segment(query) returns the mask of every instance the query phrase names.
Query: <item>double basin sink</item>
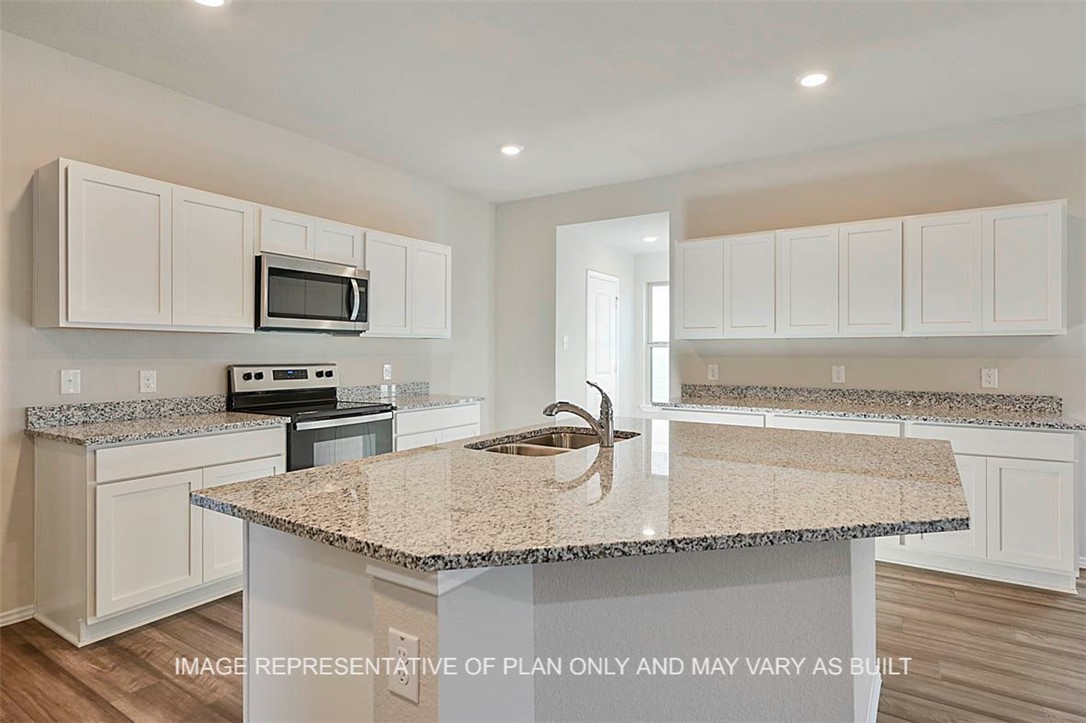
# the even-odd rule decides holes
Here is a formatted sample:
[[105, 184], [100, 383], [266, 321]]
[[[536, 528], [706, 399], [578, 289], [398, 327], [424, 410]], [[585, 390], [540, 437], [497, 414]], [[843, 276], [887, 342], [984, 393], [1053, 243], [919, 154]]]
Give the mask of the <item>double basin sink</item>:
[[[573, 450], [580, 449], [599, 444], [599, 438], [587, 427], [584, 432], [576, 431], [558, 431], [540, 430], [519, 435], [512, 441], [503, 440], [499, 442], [479, 442], [468, 445], [468, 448], [509, 455], [537, 457], [558, 455]], [[636, 437], [638, 433], [616, 431], [615, 435], [616, 441]]]

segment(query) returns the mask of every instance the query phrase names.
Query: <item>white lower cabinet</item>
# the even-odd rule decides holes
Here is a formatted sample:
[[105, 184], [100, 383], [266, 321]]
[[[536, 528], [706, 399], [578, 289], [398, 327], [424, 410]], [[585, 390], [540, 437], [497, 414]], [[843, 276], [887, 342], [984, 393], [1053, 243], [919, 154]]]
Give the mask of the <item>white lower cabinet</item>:
[[201, 489], [285, 472], [285, 430], [275, 427], [93, 449], [41, 438], [35, 439], [36, 585], [35, 618], [75, 645], [85, 645], [226, 595], [241, 589], [242, 533], [240, 521], [190, 504], [190, 494]]
[[[241, 573], [243, 560], [243, 523], [238, 519], [210, 510], [202, 509], [202, 580], [206, 582], [236, 575]], [[202, 470], [202, 488], [206, 489], [228, 484], [260, 478], [286, 472], [283, 457], [268, 458], [217, 466]]]
[[395, 440], [395, 451], [399, 451], [443, 443], [480, 435], [480, 405], [475, 403], [447, 407], [394, 412]]
[[1075, 565], [1074, 550], [1073, 463], [992, 458], [987, 460], [987, 555], [990, 560], [1057, 571], [1073, 569]]
[[96, 511], [95, 516], [95, 614], [101, 617], [182, 591], [201, 582], [201, 509], [189, 505], [189, 493], [200, 488], [202, 481], [200, 470], [195, 470], [100, 485], [95, 488]]
[[906, 537], [906, 545], [913, 549], [933, 551], [983, 559], [987, 554], [987, 458], [964, 455], [956, 455], [955, 458], [970, 512], [971, 521], [970, 530], [923, 534]]

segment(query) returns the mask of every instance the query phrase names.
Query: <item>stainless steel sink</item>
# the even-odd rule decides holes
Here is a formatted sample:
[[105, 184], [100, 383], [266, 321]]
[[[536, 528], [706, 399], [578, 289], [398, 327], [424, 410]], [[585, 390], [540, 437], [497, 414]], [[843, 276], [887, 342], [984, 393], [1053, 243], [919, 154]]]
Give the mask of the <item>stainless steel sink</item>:
[[511, 444], [499, 444], [484, 448], [484, 451], [521, 456], [552, 456], [563, 453], [568, 450], [562, 448], [532, 445], [520, 443], [513, 443]]
[[562, 432], [542, 435], [519, 440], [519, 444], [524, 444], [563, 449], [578, 449], [599, 444], [599, 439], [592, 431], [586, 434]]

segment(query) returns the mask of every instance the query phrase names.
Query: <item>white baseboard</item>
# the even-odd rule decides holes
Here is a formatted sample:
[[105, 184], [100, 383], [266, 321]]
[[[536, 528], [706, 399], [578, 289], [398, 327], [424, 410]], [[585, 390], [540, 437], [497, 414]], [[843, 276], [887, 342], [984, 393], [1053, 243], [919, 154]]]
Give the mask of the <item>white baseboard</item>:
[[30, 619], [34, 616], [35, 608], [34, 604], [20, 608], [14, 609], [0, 613], [0, 627]]
[[869, 701], [867, 719], [867, 723], [877, 723], [878, 712], [878, 708], [881, 690], [882, 680], [881, 672], [876, 672], [872, 683]]

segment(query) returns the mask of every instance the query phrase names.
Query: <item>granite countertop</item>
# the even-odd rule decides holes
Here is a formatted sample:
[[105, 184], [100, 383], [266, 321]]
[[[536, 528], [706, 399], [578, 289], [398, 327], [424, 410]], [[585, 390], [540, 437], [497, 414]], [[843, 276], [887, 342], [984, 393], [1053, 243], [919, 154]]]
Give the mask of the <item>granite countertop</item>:
[[283, 417], [239, 413], [223, 411], [197, 414], [123, 420], [92, 422], [60, 426], [31, 428], [25, 431], [29, 435], [89, 447], [98, 447], [179, 437], [201, 435], [255, 428], [275, 427], [285, 424], [290, 420]]
[[[612, 451], [593, 446], [548, 457], [520, 457], [464, 448], [479, 437], [198, 491], [192, 495], [193, 504], [407, 568], [431, 571], [812, 542], [963, 529], [968, 527], [968, 509], [949, 442], [650, 420], [621, 419], [618, 428], [640, 432], [638, 437], [618, 441]], [[542, 424], [500, 435], [507, 438], [550, 425]]]
[[394, 405], [395, 409], [399, 411], [408, 411], [471, 404], [483, 401], [483, 397], [440, 394], [415, 394], [380, 398], [380, 401], [386, 401]]
[[743, 387], [727, 385], [683, 385], [681, 401], [654, 405], [664, 409], [679, 409], [789, 414], [804, 416], [855, 418], [1065, 431], [1086, 431], [1086, 423], [1062, 414], [1062, 404], [1058, 397], [957, 393], [769, 387]]

